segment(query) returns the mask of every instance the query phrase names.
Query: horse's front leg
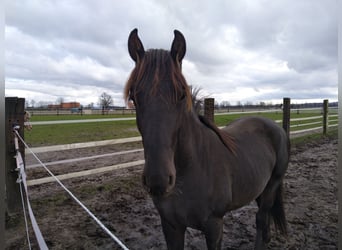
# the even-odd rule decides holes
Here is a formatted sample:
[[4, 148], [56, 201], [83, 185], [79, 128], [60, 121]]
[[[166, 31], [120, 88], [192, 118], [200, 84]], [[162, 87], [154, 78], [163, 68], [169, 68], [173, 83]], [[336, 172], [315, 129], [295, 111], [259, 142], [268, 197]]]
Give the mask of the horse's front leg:
[[166, 220], [162, 218], [161, 217], [161, 222], [164, 235], [167, 245], [167, 249], [170, 250], [183, 250], [184, 248], [184, 239], [186, 227], [184, 226], [179, 225], [171, 224]]
[[217, 250], [221, 249], [222, 236], [223, 226], [223, 219], [218, 217], [213, 217], [209, 218], [205, 225], [204, 232], [206, 240], [208, 250]]

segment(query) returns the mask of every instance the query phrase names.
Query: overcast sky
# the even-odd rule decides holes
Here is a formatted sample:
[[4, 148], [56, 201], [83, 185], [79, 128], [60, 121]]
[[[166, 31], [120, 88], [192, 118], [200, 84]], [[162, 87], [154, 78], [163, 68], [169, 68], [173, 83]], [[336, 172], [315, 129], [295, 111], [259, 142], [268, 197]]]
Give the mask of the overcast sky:
[[337, 101], [337, 0], [231, 0], [190, 1], [178, 0], [166, 1], [160, 0], [126, 0], [122, 1], [108, 0], [6, 0], [5, 53], [5, 96], [19, 96], [29, 100], [54, 102], [61, 97], [66, 101], [77, 101], [84, 105], [91, 103], [97, 104], [101, 93], [106, 92], [114, 98], [115, 105], [124, 105], [123, 96], [123, 87], [134, 65], [127, 52], [127, 38], [132, 29], [137, 28], [145, 49], [152, 48], [170, 49], [174, 29], [180, 30], [186, 38], [187, 50], [183, 65], [183, 73], [190, 85], [201, 87], [204, 94], [215, 98], [217, 102], [228, 101], [233, 104], [238, 101], [258, 103], [262, 101], [267, 102], [280, 103], [283, 97], [290, 97], [294, 103], [317, 101], [327, 98], [331, 101]]

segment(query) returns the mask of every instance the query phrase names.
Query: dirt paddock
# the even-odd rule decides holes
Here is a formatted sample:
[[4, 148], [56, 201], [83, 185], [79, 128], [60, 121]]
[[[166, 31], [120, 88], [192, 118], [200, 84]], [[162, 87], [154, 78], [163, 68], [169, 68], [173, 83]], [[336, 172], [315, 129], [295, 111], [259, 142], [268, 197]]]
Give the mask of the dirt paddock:
[[[291, 161], [285, 179], [285, 205], [289, 231], [289, 235], [285, 237], [277, 234], [273, 230], [272, 239], [269, 245], [269, 249], [337, 249], [338, 234], [337, 173], [337, 139], [326, 138], [300, 145], [292, 148]], [[166, 249], [162, 233], [159, 217], [149, 197], [142, 188], [140, 178], [142, 166], [138, 166], [105, 173], [62, 181], [129, 249]], [[32, 208], [43, 235], [50, 249], [120, 249], [86, 213], [55, 183], [50, 183], [30, 187], [29, 192]], [[256, 206], [254, 202], [247, 206], [226, 214], [224, 221], [223, 249], [253, 249], [255, 234], [255, 220]], [[6, 222], [6, 249], [28, 249], [22, 214], [9, 218]], [[47, 153], [39, 155], [44, 162], [78, 157], [90, 154], [101, 154], [121, 150], [118, 146], [113, 146], [53, 153]], [[204, 237], [199, 231], [188, 229], [186, 235], [186, 249], [206, 249]], [[142, 152], [116, 157], [108, 157], [95, 161], [97, 167], [116, 164], [115, 163], [142, 159]], [[50, 167], [52, 171], [59, 174], [71, 169], [77, 171], [94, 167], [95, 162], [90, 160], [77, 163], [69, 163], [62, 166]], [[28, 170], [28, 179], [46, 176], [41, 168], [33, 168]], [[29, 231], [33, 249], [38, 249], [32, 230]], [[131, 144], [129, 148], [139, 148], [140, 144]], [[27, 164], [33, 160], [27, 157]]]

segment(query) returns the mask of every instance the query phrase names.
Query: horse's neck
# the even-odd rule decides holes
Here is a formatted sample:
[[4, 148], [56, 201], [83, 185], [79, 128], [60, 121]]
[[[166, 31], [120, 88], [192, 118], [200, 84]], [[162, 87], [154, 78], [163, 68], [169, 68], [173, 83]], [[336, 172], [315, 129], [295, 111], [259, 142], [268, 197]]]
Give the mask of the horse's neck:
[[193, 161], [197, 160], [202, 159], [204, 153], [209, 152], [209, 147], [214, 144], [220, 140], [216, 134], [209, 128], [204, 125], [199, 119], [197, 115], [193, 113], [189, 113], [189, 115], [183, 121], [179, 134], [177, 150], [176, 154], [178, 154], [180, 159], [184, 162], [181, 163], [184, 164], [191, 163], [188, 161]]

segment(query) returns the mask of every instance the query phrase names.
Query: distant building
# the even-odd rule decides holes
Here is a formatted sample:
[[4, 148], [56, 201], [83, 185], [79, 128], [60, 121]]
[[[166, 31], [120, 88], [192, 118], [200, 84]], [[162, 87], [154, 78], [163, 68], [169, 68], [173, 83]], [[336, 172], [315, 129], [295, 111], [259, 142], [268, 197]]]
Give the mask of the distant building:
[[48, 107], [48, 109], [60, 109], [61, 105], [57, 104], [59, 105], [51, 104], [49, 104]]
[[64, 103], [64, 102], [62, 103], [57, 105], [53, 104], [48, 105], [48, 109], [67, 109], [76, 108], [80, 108], [81, 106], [79, 102], [66, 102]]
[[61, 108], [65, 109], [74, 108], [80, 108], [81, 106], [79, 102], [70, 102], [66, 103], [61, 103]]

